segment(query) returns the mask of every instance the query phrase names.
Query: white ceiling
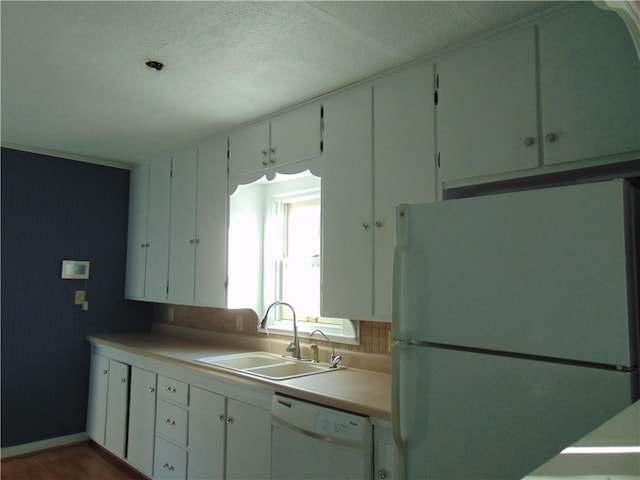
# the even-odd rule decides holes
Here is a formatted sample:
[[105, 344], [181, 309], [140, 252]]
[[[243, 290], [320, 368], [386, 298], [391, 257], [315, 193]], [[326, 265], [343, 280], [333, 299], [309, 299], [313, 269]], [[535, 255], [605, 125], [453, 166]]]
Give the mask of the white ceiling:
[[[553, 6], [554, 2], [471, 1], [467, 2], [306, 2], [193, 2], [117, 1], [111, 2], [1, 1], [1, 105], [2, 113], [1, 136], [3, 145], [111, 163], [132, 164], [148, 161], [175, 147], [204, 138], [392, 68], [426, 56]], [[161, 72], [147, 68], [144, 63], [152, 58], [166, 64]]]

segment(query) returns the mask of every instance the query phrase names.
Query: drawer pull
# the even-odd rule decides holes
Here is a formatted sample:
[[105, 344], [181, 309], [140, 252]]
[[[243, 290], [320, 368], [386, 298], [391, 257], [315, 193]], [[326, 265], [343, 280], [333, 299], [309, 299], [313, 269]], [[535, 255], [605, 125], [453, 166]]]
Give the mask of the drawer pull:
[[174, 471], [174, 466], [170, 465], [167, 463], [166, 462], [163, 466], [163, 468], [168, 469], [170, 471]]
[[176, 424], [177, 423], [173, 420], [169, 418], [167, 418], [165, 422], [167, 424], [172, 425], [170, 426], [175, 426]]
[[166, 390], [167, 392], [176, 393], [176, 388], [171, 386], [167, 386], [165, 390]]

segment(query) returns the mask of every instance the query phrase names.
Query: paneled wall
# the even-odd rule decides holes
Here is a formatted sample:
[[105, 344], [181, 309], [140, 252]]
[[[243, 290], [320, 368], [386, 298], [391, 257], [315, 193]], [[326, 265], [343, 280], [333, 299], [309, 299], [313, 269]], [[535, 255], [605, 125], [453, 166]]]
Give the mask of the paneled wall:
[[[90, 333], [145, 331], [149, 329], [153, 314], [152, 304], [124, 301], [128, 203], [129, 171], [2, 148], [1, 169], [2, 205], [1, 351], [2, 371], [2, 448], [78, 433], [85, 432], [90, 348], [84, 337]], [[60, 276], [62, 259], [89, 260], [91, 264], [87, 286], [88, 312], [74, 304], [74, 292], [85, 288], [85, 280], [62, 280]]]

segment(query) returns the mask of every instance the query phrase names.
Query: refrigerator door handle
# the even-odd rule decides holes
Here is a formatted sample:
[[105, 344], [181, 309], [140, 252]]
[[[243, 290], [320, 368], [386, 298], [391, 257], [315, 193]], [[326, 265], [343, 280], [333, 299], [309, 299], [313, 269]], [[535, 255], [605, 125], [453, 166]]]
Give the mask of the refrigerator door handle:
[[393, 265], [392, 302], [392, 337], [396, 339], [406, 338], [402, 332], [407, 326], [407, 320], [406, 315], [409, 260], [410, 254], [408, 243], [408, 223], [409, 205], [401, 205], [397, 207], [396, 216], [396, 245], [394, 251]]

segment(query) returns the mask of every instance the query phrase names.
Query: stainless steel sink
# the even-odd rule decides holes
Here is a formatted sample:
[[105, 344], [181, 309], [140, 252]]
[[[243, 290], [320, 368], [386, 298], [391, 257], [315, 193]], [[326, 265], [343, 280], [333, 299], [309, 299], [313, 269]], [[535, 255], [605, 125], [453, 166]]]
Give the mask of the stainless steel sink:
[[282, 380], [304, 376], [337, 371], [337, 370], [346, 368], [341, 366], [337, 368], [329, 368], [329, 364], [325, 363], [313, 363], [286, 358], [280, 355], [264, 352], [251, 352], [245, 353], [200, 358], [195, 361], [217, 367], [233, 370], [274, 380]]

